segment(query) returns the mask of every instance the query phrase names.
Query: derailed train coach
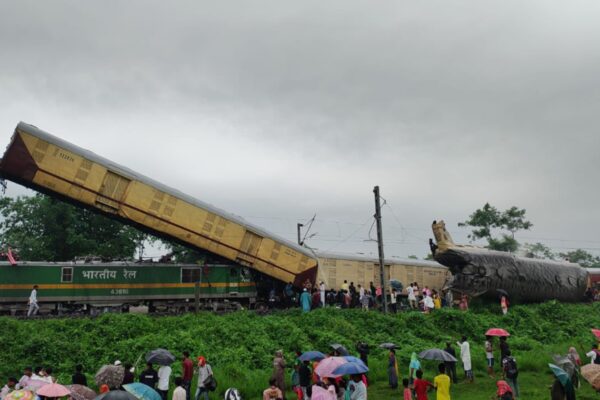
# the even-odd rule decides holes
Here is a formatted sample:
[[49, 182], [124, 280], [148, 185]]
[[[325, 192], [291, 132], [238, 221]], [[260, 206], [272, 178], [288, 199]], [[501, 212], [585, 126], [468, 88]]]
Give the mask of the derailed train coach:
[[239, 265], [252, 268], [270, 277], [285, 282], [291, 281], [299, 288], [307, 281], [315, 282], [318, 260], [311, 251], [285, 239], [265, 231], [243, 219], [153, 180], [84, 149], [67, 142], [22, 121], [16, 128], [9, 145], [0, 161], [0, 176], [41, 192], [106, 215], [160, 237], [176, 241], [189, 247], [214, 254]]
[[437, 244], [434, 257], [439, 263], [448, 267], [452, 275], [448, 285], [453, 290], [468, 293], [473, 296], [496, 297], [506, 293], [511, 299], [523, 302], [536, 302], [554, 299], [562, 301], [574, 302], [583, 300], [585, 292], [590, 285], [588, 271], [577, 264], [568, 262], [560, 262], [519, 257], [514, 254], [455, 244], [447, 230], [443, 221], [433, 221], [432, 228]]

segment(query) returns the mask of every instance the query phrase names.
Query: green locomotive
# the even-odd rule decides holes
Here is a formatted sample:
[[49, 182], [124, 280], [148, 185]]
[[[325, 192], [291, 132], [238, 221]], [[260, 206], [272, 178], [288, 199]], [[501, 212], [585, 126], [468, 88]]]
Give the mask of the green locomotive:
[[197, 306], [214, 310], [225, 308], [239, 309], [244, 306], [253, 306], [256, 301], [257, 294], [255, 281], [249, 269], [228, 265], [207, 265], [113, 262], [86, 263], [68, 262], [57, 263], [45, 262], [20, 262], [16, 265], [12, 265], [8, 262], [0, 262], [0, 313], [16, 315], [23, 314], [27, 308], [27, 301], [33, 285], [38, 285], [38, 299], [41, 313], [88, 313], [93, 314], [109, 310], [134, 310], [168, 312], [178, 312], [191, 311]]

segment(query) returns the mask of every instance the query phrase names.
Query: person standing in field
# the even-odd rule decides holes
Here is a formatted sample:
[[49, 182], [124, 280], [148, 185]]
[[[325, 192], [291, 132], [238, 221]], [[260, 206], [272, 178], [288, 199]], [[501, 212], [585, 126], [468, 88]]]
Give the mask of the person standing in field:
[[87, 379], [85, 375], [83, 373], [83, 367], [80, 363], [75, 366], [75, 372], [72, 376], [72, 384], [76, 384], [84, 386], [87, 386]]
[[504, 336], [499, 337], [500, 343], [499, 345], [501, 354], [500, 360], [502, 363], [502, 361], [510, 352], [509, 346], [507, 342], [507, 338]]
[[325, 307], [326, 303], [325, 293], [326, 291], [326, 286], [324, 282], [322, 281], [321, 281], [319, 286], [320, 298], [320, 303], [322, 307]]
[[416, 377], [416, 372], [420, 370], [421, 369], [421, 365], [416, 353], [412, 352], [410, 361], [409, 366], [409, 373], [408, 377], [409, 379], [409, 383], [412, 385]]
[[286, 364], [283, 356], [283, 352], [284, 351], [280, 350], [275, 353], [275, 357], [273, 360], [273, 369], [274, 367], [272, 378], [275, 379], [276, 385], [280, 390], [283, 395], [282, 398], [285, 400], [285, 368]]
[[390, 298], [391, 307], [391, 311], [394, 313], [397, 313], [397, 293], [395, 288], [392, 288]]
[[413, 283], [409, 283], [411, 284], [407, 287], [407, 295], [409, 303], [410, 308], [412, 309], [416, 309], [417, 307], [417, 303]]
[[416, 372], [416, 378], [413, 385], [415, 393], [416, 400], [428, 400], [427, 391], [429, 387], [434, 387], [434, 385], [426, 380], [422, 379], [423, 373], [422, 369]]
[[503, 315], [506, 315], [508, 311], [508, 307], [509, 303], [507, 297], [503, 295], [502, 294], [500, 302], [501, 308]]
[[213, 377], [213, 372], [211, 367], [206, 361], [205, 357], [201, 356], [198, 359], [198, 382], [197, 389], [195, 395], [195, 400], [199, 400], [202, 394], [205, 400], [209, 400], [209, 389], [207, 386], [207, 382], [209, 378]]
[[371, 297], [369, 293], [369, 291], [365, 291], [363, 296], [361, 300], [362, 308], [364, 311], [368, 311], [369, 309], [369, 305]]
[[304, 288], [301, 296], [300, 297], [300, 301], [303, 312], [309, 312], [311, 309], [311, 299], [309, 294], [306, 288]]
[[[451, 377], [452, 383], [456, 384], [457, 383], [456, 362], [454, 361], [447, 361], [449, 362], [445, 362], [445, 369], [446, 373]], [[451, 355], [456, 358], [456, 353], [450, 342], [446, 342], [446, 348], [443, 350], [445, 351]]]
[[454, 308], [453, 307], [454, 300], [452, 290], [448, 289], [445, 294], [446, 307], [450, 308]]
[[460, 302], [459, 305], [459, 309], [462, 311], [468, 311], [468, 295], [464, 293], [461, 296]]
[[188, 397], [187, 391], [183, 385], [183, 379], [180, 377], [176, 377], [174, 380], [176, 387], [173, 392], [172, 396], [172, 400], [186, 400]]
[[445, 366], [442, 362], [438, 367], [439, 374], [435, 377], [433, 385], [436, 389], [436, 400], [451, 400], [450, 393], [450, 388], [451, 384], [449, 376], [445, 374]]
[[459, 342], [457, 342], [457, 345], [460, 346], [461, 359], [463, 363], [464, 372], [466, 377], [468, 381], [472, 383], [474, 379], [472, 369], [471, 363], [470, 346], [466, 336], [463, 336]]
[[349, 288], [349, 286], [347, 282], [347, 280], [344, 280], [343, 284], [341, 286], [341, 290], [347, 292], [348, 292]]
[[158, 376], [157, 371], [153, 369], [153, 367], [152, 363], [148, 362], [146, 364], [146, 369], [140, 374], [139, 381], [140, 382], [154, 389], [156, 388], [156, 384], [158, 380]]
[[169, 391], [169, 382], [172, 371], [171, 367], [167, 365], [162, 365], [158, 370], [157, 375], [158, 377], [157, 390], [161, 396], [162, 400], [167, 400], [167, 396]]
[[492, 342], [492, 337], [490, 336], [486, 336], [486, 340], [484, 345], [485, 349], [488, 373], [489, 377], [493, 378], [495, 377], [494, 370], [494, 358]]
[[30, 296], [28, 300], [28, 307], [29, 305], [27, 316], [29, 317], [33, 315], [37, 315], [39, 309], [37, 297], [38, 285], [34, 285], [30, 294]]
[[312, 374], [309, 365], [309, 361], [304, 361], [299, 368], [299, 380], [301, 391], [302, 389], [303, 400], [309, 400], [312, 394], [311, 377]]
[[390, 349], [389, 353], [388, 362], [388, 378], [389, 384], [392, 389], [396, 389], [398, 386], [398, 369], [396, 357], [394, 349]]
[[191, 384], [193, 377], [193, 363], [190, 358], [190, 354], [187, 350], [183, 352], [182, 369], [182, 378], [181, 376], [182, 381], [181, 386], [185, 390], [186, 394], [186, 400], [190, 400], [190, 396]]
[[508, 352], [504, 359], [502, 360], [503, 374], [509, 386], [511, 387], [514, 398], [517, 399], [519, 396], [519, 388], [517, 379], [518, 377], [518, 370], [516, 360], [511, 354], [509, 349]]

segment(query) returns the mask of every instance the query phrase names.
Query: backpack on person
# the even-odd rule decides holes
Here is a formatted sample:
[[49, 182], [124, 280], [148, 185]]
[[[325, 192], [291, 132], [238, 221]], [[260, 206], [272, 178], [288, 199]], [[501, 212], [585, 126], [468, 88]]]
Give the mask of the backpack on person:
[[205, 379], [204, 383], [204, 386], [210, 391], [215, 391], [217, 387], [217, 382], [213, 374], [211, 374]]
[[518, 374], [518, 370], [517, 366], [516, 361], [513, 357], [509, 356], [505, 358], [506, 368], [506, 377], [512, 379], [513, 379], [517, 378]]
[[596, 349], [594, 349], [593, 352], [595, 353], [594, 364], [600, 364], [600, 350]]

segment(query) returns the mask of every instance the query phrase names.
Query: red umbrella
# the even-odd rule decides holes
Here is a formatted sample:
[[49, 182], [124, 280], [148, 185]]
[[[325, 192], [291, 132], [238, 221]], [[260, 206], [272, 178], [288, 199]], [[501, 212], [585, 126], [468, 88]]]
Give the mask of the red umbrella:
[[68, 395], [72, 392], [69, 389], [62, 385], [56, 383], [52, 383], [46, 385], [42, 387], [37, 391], [37, 395], [41, 396], [50, 397], [63, 397]]
[[505, 330], [500, 328], [499, 328], [491, 328], [484, 334], [487, 336], [492, 336], [507, 337], [511, 335]]
[[600, 329], [591, 329], [592, 332], [599, 341], [600, 339]]

